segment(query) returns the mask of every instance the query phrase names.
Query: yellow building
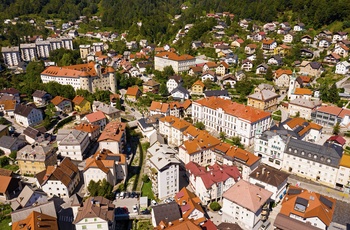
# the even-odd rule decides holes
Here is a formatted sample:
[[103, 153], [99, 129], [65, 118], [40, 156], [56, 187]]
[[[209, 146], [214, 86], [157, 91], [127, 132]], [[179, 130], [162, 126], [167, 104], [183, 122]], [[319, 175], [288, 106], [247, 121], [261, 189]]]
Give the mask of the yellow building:
[[127, 90], [126, 94], [125, 95], [126, 100], [133, 101], [131, 102], [136, 102], [138, 98], [142, 95], [142, 93], [138, 87], [136, 86], [132, 86], [134, 87], [129, 87]]
[[198, 80], [192, 85], [191, 90], [192, 92], [190, 93], [195, 94], [203, 94], [203, 93], [205, 86], [203, 82], [199, 80]]
[[277, 105], [278, 101], [277, 100], [279, 96], [279, 95], [269, 90], [266, 90], [264, 89], [260, 91], [248, 96], [248, 100], [247, 105], [250, 106], [266, 111], [270, 111], [269, 112], [273, 111], [277, 109]]
[[17, 159], [16, 157], [21, 174], [30, 174], [34, 175], [42, 171], [46, 170], [47, 166], [51, 165], [55, 165], [57, 162], [57, 157], [56, 152], [54, 147], [48, 146], [44, 147], [39, 145], [28, 145], [23, 148], [17, 152]]
[[91, 103], [88, 101], [83, 97], [79, 95], [77, 95], [73, 100], [72, 102], [74, 103], [74, 110], [83, 114], [88, 113], [91, 111]]

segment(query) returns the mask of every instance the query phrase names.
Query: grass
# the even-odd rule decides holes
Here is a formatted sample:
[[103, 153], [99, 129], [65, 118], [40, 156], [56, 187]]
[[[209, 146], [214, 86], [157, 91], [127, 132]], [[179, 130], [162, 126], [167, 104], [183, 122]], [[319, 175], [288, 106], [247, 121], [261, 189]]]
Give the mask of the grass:
[[153, 227], [150, 221], [148, 220], [134, 220], [136, 221], [133, 227], [133, 229], [144, 230], [153, 229]]
[[7, 169], [12, 171], [15, 172], [18, 170], [19, 170], [19, 166], [17, 165], [7, 165], [2, 168]]
[[11, 230], [12, 228], [13, 227], [9, 226], [9, 224], [11, 221], [11, 217], [9, 216], [4, 218], [0, 221], [0, 229], [3, 230]]
[[155, 198], [155, 197], [152, 190], [152, 183], [153, 182], [149, 181], [145, 183], [144, 183], [142, 187], [141, 192], [142, 196], [147, 196], [149, 199], [154, 200]]

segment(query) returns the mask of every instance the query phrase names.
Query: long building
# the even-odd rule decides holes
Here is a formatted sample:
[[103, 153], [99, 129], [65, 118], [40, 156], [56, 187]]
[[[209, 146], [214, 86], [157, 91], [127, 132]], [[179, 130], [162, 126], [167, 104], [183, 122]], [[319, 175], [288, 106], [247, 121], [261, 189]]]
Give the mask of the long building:
[[163, 71], [166, 66], [172, 66], [173, 69], [175, 73], [183, 72], [189, 70], [190, 66], [194, 66], [195, 64], [196, 58], [190, 55], [177, 55], [176, 53], [170, 52], [162, 52], [155, 55], [154, 60], [155, 66], [155, 70]]
[[14, 66], [18, 66], [18, 65], [20, 61], [20, 51], [18, 46], [13, 46], [15, 47], [2, 47], [1, 51], [2, 53], [3, 58], [5, 65], [9, 66], [10, 67]]
[[117, 84], [115, 78], [115, 72], [114, 68], [110, 67], [103, 67], [100, 65], [90, 61], [90, 63], [75, 65], [60, 67], [55, 66], [51, 66], [45, 69], [41, 74], [41, 79], [43, 83], [47, 83], [53, 81], [57, 82], [63, 85], [71, 85], [75, 90], [80, 89], [88, 90], [90, 92], [95, 92], [96, 89], [101, 90], [108, 90], [115, 93], [116, 88]]

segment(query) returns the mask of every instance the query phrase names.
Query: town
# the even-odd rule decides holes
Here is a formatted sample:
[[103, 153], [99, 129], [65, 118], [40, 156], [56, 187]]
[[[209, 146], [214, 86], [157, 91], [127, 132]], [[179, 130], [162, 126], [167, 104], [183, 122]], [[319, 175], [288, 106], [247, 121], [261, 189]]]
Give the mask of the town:
[[[108, 230], [121, 229], [182, 229], [205, 230], [242, 229], [246, 230], [349, 229], [350, 191], [350, 71], [348, 28], [337, 27], [314, 29], [309, 25], [298, 20], [262, 22], [248, 18], [238, 18], [235, 14], [224, 11], [207, 13], [194, 23], [182, 25], [170, 42], [164, 43], [140, 37], [130, 40], [131, 31], [100, 30], [101, 20], [99, 16], [81, 16], [76, 20], [67, 21], [54, 19], [39, 20], [26, 17], [7, 18], [2, 23], [3, 37], [9, 36], [12, 27], [21, 26], [31, 28], [38, 34], [18, 38], [18, 43], [1, 43], [0, 116], [0, 229], [63, 229], [67, 230], [100, 229]], [[173, 27], [192, 6], [184, 3], [179, 10], [183, 13], [171, 19]], [[136, 28], [142, 28], [142, 21], [135, 23]], [[39, 33], [42, 28], [47, 34]]]

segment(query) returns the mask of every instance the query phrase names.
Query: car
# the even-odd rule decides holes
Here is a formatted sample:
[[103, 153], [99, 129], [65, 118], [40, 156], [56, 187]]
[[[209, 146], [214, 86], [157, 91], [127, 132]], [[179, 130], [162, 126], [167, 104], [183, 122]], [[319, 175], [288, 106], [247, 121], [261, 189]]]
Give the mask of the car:
[[176, 200], [172, 197], [171, 197], [168, 199], [172, 202]]
[[130, 197], [130, 193], [128, 192], [125, 193], [125, 198], [129, 198]]
[[264, 230], [268, 229], [269, 225], [270, 225], [270, 221], [269, 220], [265, 221], [260, 227], [260, 230]]
[[153, 206], [157, 205], [157, 202], [155, 200], [153, 200], [151, 201], [152, 205], [155, 205]]
[[131, 108], [131, 111], [135, 112], [135, 109], [133, 108]]
[[130, 197], [133, 198], [135, 197], [135, 192], [131, 192]]
[[222, 209], [221, 208], [218, 212], [219, 215], [222, 215], [223, 211], [222, 213]]
[[122, 191], [120, 194], [120, 199], [124, 199], [125, 195], [124, 191], [123, 193]]
[[167, 203], [171, 202], [169, 198], [168, 198], [163, 201], [166, 203]]
[[115, 198], [115, 199], [119, 199], [120, 197], [120, 193], [116, 193]]
[[136, 213], [138, 212], [137, 205], [134, 205], [133, 208], [133, 212]]

